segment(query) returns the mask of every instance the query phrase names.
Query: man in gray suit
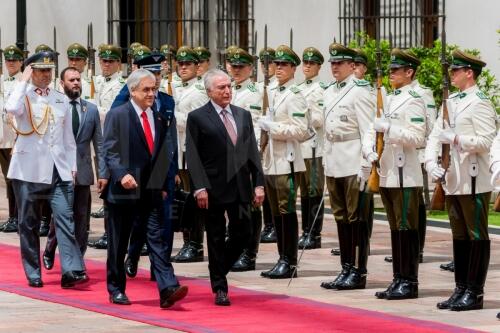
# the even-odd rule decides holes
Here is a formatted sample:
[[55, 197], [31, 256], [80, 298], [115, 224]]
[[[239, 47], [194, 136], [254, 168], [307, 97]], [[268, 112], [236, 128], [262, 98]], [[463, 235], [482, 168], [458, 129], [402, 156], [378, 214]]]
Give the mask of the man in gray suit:
[[[102, 145], [103, 141], [99, 115], [96, 105], [86, 101], [80, 98], [82, 89], [81, 84], [81, 76], [78, 70], [73, 67], [67, 67], [61, 73], [61, 83], [68, 98], [72, 112], [72, 126], [77, 148], [76, 160], [77, 166], [76, 180], [74, 190], [74, 199], [73, 208], [75, 228], [75, 236], [83, 257], [87, 248], [88, 234], [90, 219], [91, 198], [90, 185], [94, 185], [94, 175], [92, 166], [91, 143], [93, 144], [98, 163], [98, 170], [97, 189], [99, 193], [103, 190], [107, 183], [109, 175], [106, 165], [103, 158]], [[55, 252], [57, 245], [57, 240], [55, 236], [55, 229], [52, 221], [48, 237], [46, 247], [43, 256], [43, 261], [44, 267], [48, 270], [52, 269], [54, 262]]]

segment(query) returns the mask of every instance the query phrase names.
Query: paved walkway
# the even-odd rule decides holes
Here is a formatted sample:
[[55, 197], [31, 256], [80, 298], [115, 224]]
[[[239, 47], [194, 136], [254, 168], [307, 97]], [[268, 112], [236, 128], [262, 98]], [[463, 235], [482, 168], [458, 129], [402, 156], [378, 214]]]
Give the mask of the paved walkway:
[[[288, 280], [272, 280], [260, 278], [260, 271], [272, 267], [277, 257], [275, 244], [262, 244], [257, 263], [257, 271], [229, 274], [229, 283], [245, 288], [302, 297], [318, 301], [384, 312], [407, 317], [434, 321], [491, 332], [500, 332], [500, 322], [496, 318], [496, 313], [500, 311], [500, 236], [493, 235], [491, 262], [486, 287], [485, 310], [459, 313], [437, 310], [434, 304], [448, 297], [453, 287], [453, 274], [439, 270], [439, 264], [451, 260], [451, 233], [449, 229], [437, 228], [432, 227], [428, 229], [424, 261], [420, 266], [420, 279], [419, 298], [414, 300], [398, 301], [377, 300], [374, 296], [375, 291], [385, 289], [392, 277], [391, 265], [383, 261], [384, 256], [390, 254], [390, 242], [387, 222], [380, 221], [375, 222], [368, 267], [369, 271], [367, 288], [363, 290], [349, 291], [326, 291], [319, 286], [322, 281], [329, 280], [339, 272], [339, 257], [330, 256], [330, 248], [337, 246], [336, 230], [332, 216], [326, 216], [323, 237], [323, 249], [305, 251], [299, 271], [299, 278], [293, 280], [291, 286], [287, 287]], [[19, 332], [75, 333], [86, 332], [169, 332], [169, 330], [60, 305], [31, 299], [0, 291], [0, 332], [12, 333]], [[208, 275], [207, 261], [201, 263], [181, 264], [174, 264], [177, 275], [207, 279]], [[7, 202], [5, 198], [5, 189], [2, 181], [0, 185], [0, 219], [7, 217]], [[0, 233], [0, 243], [16, 245], [19, 243], [17, 234]], [[103, 250], [88, 249], [86, 257], [104, 261], [107, 253]], [[92, 238], [101, 234], [103, 229], [102, 220], [92, 220], [91, 224]], [[177, 233], [174, 243], [174, 254], [182, 244], [181, 235]], [[149, 266], [147, 258], [143, 256], [139, 266], [148, 270]], [[99, 207], [99, 202], [95, 200], [93, 209]]]

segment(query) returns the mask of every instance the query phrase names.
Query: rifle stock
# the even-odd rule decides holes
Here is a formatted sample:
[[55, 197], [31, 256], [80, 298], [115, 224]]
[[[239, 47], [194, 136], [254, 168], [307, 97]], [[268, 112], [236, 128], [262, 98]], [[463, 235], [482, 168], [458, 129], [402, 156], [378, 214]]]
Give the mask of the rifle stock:
[[[262, 116], [265, 116], [269, 107], [269, 103], [268, 94], [267, 90], [269, 82], [269, 55], [267, 49], [267, 25], [265, 25], [264, 38], [264, 90], [263, 95], [262, 112]], [[260, 143], [259, 141], [261, 155], [263, 154], [269, 141], [269, 135], [267, 131], [261, 130], [260, 135]]]
[[494, 211], [496, 212], [500, 212], [500, 194], [497, 194], [497, 196], [494, 203], [493, 208]]
[[172, 56], [173, 58], [172, 52], [173, 51], [169, 50], [168, 57], [168, 63], [169, 69], [167, 75], [167, 94], [171, 96], [173, 96], [172, 85], [173, 67], [173, 63]]
[[94, 100], [95, 92], [95, 85], [94, 81], [95, 69], [95, 50], [93, 47], [93, 29], [92, 24], [91, 22], [88, 26], [87, 48], [88, 50], [88, 76], [90, 80], [90, 98]]

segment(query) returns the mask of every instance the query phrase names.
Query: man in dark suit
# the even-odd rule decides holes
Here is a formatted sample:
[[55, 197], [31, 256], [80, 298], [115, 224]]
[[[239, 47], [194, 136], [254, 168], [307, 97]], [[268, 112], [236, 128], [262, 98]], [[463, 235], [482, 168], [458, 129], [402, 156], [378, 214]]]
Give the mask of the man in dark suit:
[[155, 98], [155, 77], [150, 71], [139, 69], [131, 74], [127, 80], [131, 96], [130, 102], [113, 109], [107, 114], [104, 127], [104, 147], [106, 164], [110, 172], [110, 181], [104, 194], [109, 209], [108, 232], [107, 286], [111, 303], [126, 305], [131, 304], [125, 293], [126, 279], [124, 263], [132, 225], [138, 223], [146, 226], [150, 261], [160, 294], [160, 306], [165, 309], [186, 296], [188, 287], [179, 285], [172, 266], [168, 259], [168, 242], [165, 237], [162, 209], [163, 199], [173, 195], [175, 171], [175, 154], [169, 154], [166, 142], [167, 121], [152, 109]]
[[[264, 199], [264, 183], [262, 169], [250, 113], [243, 109], [230, 104], [232, 96], [230, 77], [220, 70], [211, 70], [206, 73], [204, 81], [210, 100], [206, 105], [189, 113], [187, 121], [186, 152], [186, 160], [192, 183], [192, 187], [199, 209], [205, 209], [208, 215], [206, 226], [210, 277], [212, 290], [215, 294], [215, 305], [230, 305], [226, 275], [241, 253], [248, 241], [250, 231], [251, 215], [250, 204], [261, 205]], [[229, 239], [225, 241], [226, 227], [225, 212], [229, 219]]]
[[[91, 149], [91, 143], [93, 144], [94, 150], [97, 157], [98, 165], [97, 189], [99, 194], [106, 185], [108, 181], [109, 174], [104, 161], [104, 156], [102, 150], [102, 132], [98, 110], [95, 104], [88, 102], [81, 98], [82, 87], [81, 84], [81, 75], [77, 68], [73, 67], [67, 67], [62, 71], [60, 76], [62, 85], [65, 93], [70, 101], [70, 105], [72, 112], [72, 126], [77, 148], [76, 160], [77, 164], [77, 172], [75, 181], [73, 209], [75, 228], [75, 236], [83, 257], [86, 251], [88, 239], [88, 234], [90, 219], [91, 197], [90, 185], [94, 185], [94, 175], [92, 166]], [[53, 220], [50, 225], [46, 246], [43, 256], [43, 263], [45, 268], [50, 270], [53, 266], [57, 242]]]

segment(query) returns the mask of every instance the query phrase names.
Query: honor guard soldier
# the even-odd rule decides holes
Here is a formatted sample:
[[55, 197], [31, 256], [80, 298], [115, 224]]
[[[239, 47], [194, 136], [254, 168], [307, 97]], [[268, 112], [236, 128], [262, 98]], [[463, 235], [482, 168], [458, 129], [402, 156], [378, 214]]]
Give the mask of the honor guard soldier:
[[132, 60], [132, 64], [127, 64], [131, 67], [130, 72], [134, 71], [138, 67], [133, 63], [134, 57], [138, 49], [139, 48], [143, 45], [142, 44], [138, 42], [134, 42], [130, 44], [128, 49], [127, 52], [127, 62], [131, 62], [129, 61]]
[[[269, 57], [269, 80], [270, 80], [269, 84], [268, 89], [272, 89], [278, 86], [278, 81], [275, 75], [276, 68], [276, 64], [272, 61], [275, 57], [275, 52], [276, 52], [273, 48], [267, 47], [267, 49], [263, 49], [259, 52], [260, 68], [263, 74], [265, 70], [264, 65], [264, 57], [267, 56]], [[262, 80], [259, 84], [259, 85], [263, 85], [263, 81]]]
[[368, 81], [356, 79], [354, 75], [355, 66], [354, 61], [356, 54], [354, 50], [337, 43], [332, 43], [329, 48], [331, 70], [336, 82], [331, 84], [324, 92], [323, 103], [325, 141], [323, 151], [323, 164], [330, 201], [338, 232], [342, 270], [335, 280], [328, 282], [323, 282], [320, 286], [326, 289], [364, 289], [366, 283], [368, 247], [368, 226], [366, 221], [361, 220], [358, 213], [360, 204], [360, 184], [364, 182], [370, 169], [369, 164], [362, 156], [362, 141], [369, 129], [374, 113], [375, 101]]
[[81, 78], [81, 98], [88, 101], [91, 100], [91, 96], [90, 92], [91, 88], [91, 79], [87, 75], [85, 68], [87, 61], [88, 55], [88, 51], [85, 47], [78, 43], [73, 43], [68, 47], [67, 52], [68, 62], [68, 66], [76, 68], [80, 72]]
[[258, 121], [258, 126], [269, 134], [269, 140], [263, 153], [263, 168], [265, 176], [266, 189], [276, 230], [279, 259], [272, 269], [261, 273], [264, 278], [279, 279], [297, 277], [296, 269], [298, 249], [298, 223], [296, 211], [296, 195], [297, 191], [296, 174], [306, 170], [300, 147], [300, 143], [308, 137], [306, 114], [308, 108], [306, 100], [295, 83], [294, 76], [297, 67], [301, 61], [295, 52], [287, 46], [282, 45], [277, 48], [274, 60], [276, 67], [276, 77], [278, 81], [278, 86], [271, 90], [269, 113]]
[[[425, 154], [426, 168], [434, 179], [445, 179], [443, 186], [446, 195], [445, 199], [452, 230], [456, 288], [450, 298], [437, 304], [438, 308], [459, 311], [482, 309], [485, 279], [487, 274], [490, 256], [490, 242], [488, 232], [488, 220], [489, 202], [493, 188], [490, 183], [489, 151], [496, 134], [496, 113], [489, 99], [476, 85], [477, 79], [486, 63], [474, 56], [456, 49], [452, 54], [453, 59], [450, 69], [451, 84], [460, 90], [445, 101], [448, 108], [449, 124], [445, 122], [443, 127], [442, 111], [429, 138]], [[448, 170], [444, 170], [438, 162], [438, 157], [442, 144], [450, 144], [450, 161]], [[493, 163], [491, 170], [497, 175], [498, 163]]]
[[11, 125], [13, 117], [7, 114], [4, 109], [5, 103], [14, 86], [19, 80], [21, 76], [21, 70], [23, 62], [23, 53], [16, 45], [12, 45], [5, 48], [3, 52], [5, 61], [5, 66], [7, 70], [7, 75], [3, 74], [0, 78], [0, 109], [1, 113], [0, 134], [0, 163], [6, 184], [6, 188], [8, 203], [8, 208], [9, 218], [0, 226], [0, 230], [4, 232], [18, 232], [18, 223], [16, 202], [11, 180], [7, 178], [7, 174], [11, 158], [11, 153], [16, 137], [16, 135]]
[[323, 213], [324, 209], [323, 196], [325, 179], [322, 161], [323, 138], [324, 134], [323, 129], [323, 94], [326, 86], [319, 80], [318, 73], [324, 61], [323, 55], [315, 47], [308, 47], [303, 51], [302, 62], [302, 69], [306, 80], [299, 85], [308, 104], [308, 109], [306, 113], [306, 117], [308, 128], [310, 138], [301, 144], [301, 151], [306, 167], [306, 172], [299, 175], [298, 182], [300, 189], [300, 196], [302, 216], [302, 234], [299, 240], [298, 247], [308, 249], [321, 248], [321, 233], [323, 222]]
[[199, 80], [203, 85], [203, 80], [205, 73], [209, 70], [210, 66], [210, 63], [211, 53], [207, 48], [202, 46], [199, 46], [194, 48], [194, 50], [196, 53], [199, 59], [197, 74]]
[[52, 70], [54, 66], [54, 53], [43, 51], [30, 56], [25, 63], [26, 67], [19, 81], [14, 88], [5, 106], [6, 111], [16, 117], [16, 131], [19, 136], [13, 151], [8, 177], [12, 180], [18, 206], [21, 255], [24, 270], [30, 286], [39, 288], [43, 286], [40, 263], [40, 241], [38, 232], [40, 222], [38, 208], [40, 201], [48, 201], [52, 209], [56, 232], [60, 247], [60, 257], [62, 274], [61, 288], [69, 288], [87, 281], [83, 259], [76, 241], [72, 211], [74, 178], [76, 174], [76, 146], [72, 126], [72, 116], [68, 101], [64, 95], [48, 87], [52, 79]]
[[[188, 113], [206, 104], [209, 100], [204, 87], [197, 79], [197, 71], [199, 59], [197, 54], [191, 47], [183, 46], [179, 48], [176, 56], [179, 75], [182, 81], [174, 86], [175, 114], [177, 124], [179, 151], [179, 175], [181, 179], [184, 190], [189, 191], [189, 184], [190, 182], [185, 157], [186, 128], [186, 124]], [[203, 241], [204, 231], [203, 227], [202, 214], [197, 214], [193, 220], [191, 228], [183, 231], [183, 238], [184, 242], [183, 246], [173, 260], [176, 262], [196, 262], [203, 261], [204, 256], [203, 247]]]
[[[253, 68], [253, 57], [245, 50], [239, 48], [230, 54], [229, 60], [232, 70], [232, 99], [231, 104], [242, 108], [250, 112], [254, 126], [256, 142], [260, 141], [260, 129], [257, 125], [258, 120], [262, 114], [262, 93], [251, 79]], [[262, 213], [260, 208], [251, 207], [251, 235], [248, 244], [239, 258], [232, 267], [231, 271], [242, 271], [255, 270], [255, 264], [259, 246], [262, 226]]]
[[[384, 104], [384, 115], [374, 120], [373, 127], [365, 139], [363, 150], [364, 156], [372, 163], [378, 161], [379, 167], [377, 171], [380, 176], [380, 194], [387, 216], [391, 232], [391, 237], [393, 264], [393, 281], [385, 291], [375, 293], [377, 298], [390, 300], [401, 299], [418, 298], [419, 238], [418, 231], [418, 199], [423, 183], [422, 174], [416, 148], [424, 145], [426, 128], [425, 119], [426, 113], [424, 100], [413, 89], [412, 81], [414, 80], [416, 69], [420, 63], [419, 59], [411, 52], [394, 49], [391, 53], [390, 74], [389, 78], [391, 86], [395, 89], [393, 93]], [[374, 150], [375, 144], [375, 132], [384, 134], [384, 144], [382, 156], [378, 156]]]
[[[176, 56], [177, 50], [173, 46], [168, 44], [165, 44], [160, 47], [160, 52], [165, 56], [165, 60], [162, 63], [162, 73], [163, 77], [160, 86], [160, 91], [165, 93], [169, 93], [173, 96], [173, 85], [178, 83], [182, 81], [178, 75], [177, 71], [177, 67]], [[171, 73], [172, 76], [170, 84], [171, 86], [169, 91], [168, 73]], [[172, 68], [169, 67], [172, 66]]]
[[224, 60], [225, 64], [224, 64], [226, 72], [232, 77], [232, 69], [230, 61], [231, 55], [233, 52], [239, 48], [237, 45], [229, 45], [225, 50], [225, 56]]

